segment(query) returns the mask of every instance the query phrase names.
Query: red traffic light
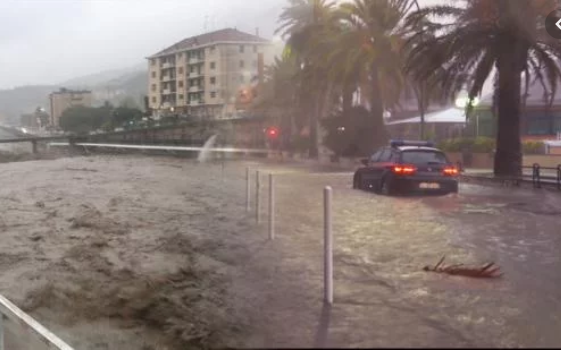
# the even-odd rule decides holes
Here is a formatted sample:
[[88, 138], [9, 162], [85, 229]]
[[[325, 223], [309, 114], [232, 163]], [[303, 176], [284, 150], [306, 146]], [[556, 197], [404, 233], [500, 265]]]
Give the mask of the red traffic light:
[[275, 127], [269, 127], [266, 131], [268, 137], [270, 138], [274, 138], [278, 137], [279, 133], [279, 130]]

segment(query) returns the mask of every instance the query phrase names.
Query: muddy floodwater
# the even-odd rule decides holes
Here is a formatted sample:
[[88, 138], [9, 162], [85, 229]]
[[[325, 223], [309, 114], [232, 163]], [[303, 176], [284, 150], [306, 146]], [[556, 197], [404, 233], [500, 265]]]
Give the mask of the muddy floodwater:
[[[351, 189], [351, 173], [330, 171], [305, 165], [232, 161], [203, 163], [179, 158], [136, 156], [94, 156], [0, 164], [0, 229], [0, 266], [2, 270], [1, 292], [77, 349], [178, 349], [209, 346], [276, 347], [560, 347], [561, 282], [559, 254], [561, 250], [561, 195], [556, 193], [462, 185], [458, 196], [390, 198]], [[328, 184], [333, 187], [334, 306], [323, 307], [322, 188]], [[423, 266], [436, 263], [444, 255], [447, 263], [481, 264], [494, 260], [506, 274], [500, 279], [477, 279], [424, 272]], [[276, 240], [267, 240], [267, 173], [274, 173], [276, 186]], [[255, 224], [255, 169], [261, 169], [262, 224]], [[245, 169], [251, 166], [251, 213], [245, 210]], [[17, 328], [8, 340], [17, 343]]]

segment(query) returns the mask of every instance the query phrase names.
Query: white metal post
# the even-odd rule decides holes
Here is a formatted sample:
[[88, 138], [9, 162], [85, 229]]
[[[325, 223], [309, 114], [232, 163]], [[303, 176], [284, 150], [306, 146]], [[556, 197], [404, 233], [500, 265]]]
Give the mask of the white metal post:
[[250, 212], [250, 174], [250, 169], [248, 166], [246, 169], [246, 211], [249, 212]]
[[256, 172], [256, 196], [255, 200], [256, 212], [256, 222], [259, 223], [260, 223], [260, 177], [260, 173], [258, 169]]
[[275, 212], [274, 203], [274, 178], [273, 174], [269, 174], [269, 237], [270, 241], [275, 239], [274, 224], [274, 210]]
[[5, 346], [4, 331], [4, 315], [0, 313], [0, 350], [5, 350]]
[[224, 181], [224, 177], [225, 163], [224, 158], [222, 158], [221, 174], [222, 174], [221, 179], [222, 183]]
[[324, 302], [330, 305], [333, 304], [333, 253], [332, 230], [331, 204], [332, 196], [332, 189], [329, 185], [324, 188], [324, 298]]

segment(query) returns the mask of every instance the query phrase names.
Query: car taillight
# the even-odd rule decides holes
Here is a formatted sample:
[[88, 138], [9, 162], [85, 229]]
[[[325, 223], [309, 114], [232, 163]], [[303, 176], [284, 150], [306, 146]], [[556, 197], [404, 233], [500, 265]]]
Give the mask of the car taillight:
[[447, 167], [443, 169], [443, 173], [446, 175], [453, 176], [457, 176], [459, 173], [458, 169], [455, 167]]
[[408, 165], [397, 165], [392, 167], [392, 172], [399, 175], [410, 175], [415, 173], [416, 169], [414, 166]]

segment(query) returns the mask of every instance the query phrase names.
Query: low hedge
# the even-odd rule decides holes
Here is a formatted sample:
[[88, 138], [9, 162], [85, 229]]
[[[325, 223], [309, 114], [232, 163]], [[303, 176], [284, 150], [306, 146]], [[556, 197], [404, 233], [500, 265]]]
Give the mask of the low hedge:
[[[496, 147], [495, 139], [487, 137], [478, 137], [476, 138], [458, 138], [443, 140], [437, 145], [440, 149], [446, 152], [462, 152], [466, 151], [476, 153], [493, 153]], [[540, 141], [525, 141], [522, 143], [523, 153], [526, 154], [544, 154], [545, 150], [544, 143]]]

